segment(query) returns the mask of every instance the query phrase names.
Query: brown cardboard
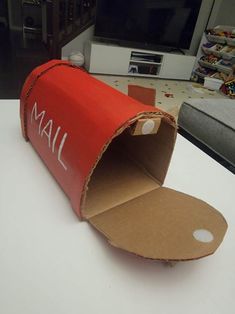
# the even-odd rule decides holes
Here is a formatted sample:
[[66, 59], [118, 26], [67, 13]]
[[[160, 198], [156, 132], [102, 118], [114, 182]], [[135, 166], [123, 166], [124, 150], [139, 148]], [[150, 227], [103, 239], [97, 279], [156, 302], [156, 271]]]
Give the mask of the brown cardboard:
[[[171, 125], [164, 118], [156, 134], [133, 136], [130, 133], [129, 128], [125, 130], [110, 143], [92, 174], [89, 182], [83, 211], [83, 215], [88, 218], [127, 201], [142, 194], [146, 193], [162, 184], [167, 171], [175, 142], [176, 130], [175, 126]], [[170, 140], [165, 141], [166, 137]]]
[[86, 219], [106, 237], [113, 245], [143, 257], [170, 261], [196, 259], [213, 253], [222, 241], [227, 228], [226, 222], [219, 212], [204, 202], [185, 194], [162, 187], [173, 151], [177, 130], [174, 118], [157, 107], [147, 106], [119, 92], [93, 78], [83, 71], [65, 62], [53, 60], [35, 69], [28, 77], [22, 89], [20, 111], [22, 129], [25, 139], [30, 141], [37, 152], [70, 200], [73, 208], [79, 217]]
[[134, 136], [138, 135], [155, 134], [157, 133], [161, 123], [161, 118], [163, 117], [157, 117], [159, 118], [145, 119], [139, 119], [130, 130], [131, 135], [135, 135]]
[[[220, 213], [204, 202], [185, 194], [166, 188], [156, 188], [156, 189], [105, 212], [90, 219], [90, 222], [109, 239], [110, 243], [118, 247], [144, 257], [153, 259], [174, 260], [186, 260], [197, 259], [212, 254], [223, 239], [226, 222]], [[203, 243], [194, 239], [193, 234], [194, 230], [204, 228], [211, 231], [214, 236], [214, 241], [207, 243]]]
[[148, 105], [155, 106], [156, 93], [156, 89], [143, 87], [142, 86], [134, 85], [128, 85], [128, 96], [132, 97], [137, 100], [143, 103]]
[[126, 202], [132, 199], [148, 192], [154, 189], [159, 185], [139, 167], [133, 161], [128, 158], [120, 151], [108, 151], [104, 155], [96, 169], [91, 180], [87, 194], [87, 200], [86, 205], [87, 211], [86, 218], [89, 218], [100, 213]]
[[[172, 261], [197, 259], [212, 254], [217, 248], [223, 239], [227, 226], [226, 222], [221, 214], [207, 203], [188, 195], [161, 186], [167, 171], [175, 140], [176, 127], [163, 118], [157, 133], [145, 135], [133, 136], [128, 129], [114, 139], [105, 152], [93, 173], [88, 188], [84, 210], [84, 214], [91, 224], [103, 234], [113, 246], [147, 258]], [[201, 229], [209, 231], [214, 237], [213, 241], [206, 243], [199, 241], [193, 236], [194, 232]]]

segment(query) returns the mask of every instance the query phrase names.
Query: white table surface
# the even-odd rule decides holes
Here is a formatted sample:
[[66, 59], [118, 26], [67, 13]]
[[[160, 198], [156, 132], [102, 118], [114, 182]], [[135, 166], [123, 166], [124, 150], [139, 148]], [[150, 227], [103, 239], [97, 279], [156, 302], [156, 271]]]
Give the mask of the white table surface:
[[0, 100], [0, 107], [0, 268], [0, 314], [30, 314], [125, 313], [139, 313], [210, 314], [233, 313], [235, 309], [235, 208], [234, 204], [235, 184], [235, 176], [182, 137], [178, 136], [172, 160], [166, 180], [165, 185], [201, 198], [220, 210], [227, 219], [229, 228], [223, 243], [214, 255], [197, 261], [181, 262], [170, 268], [161, 263], [140, 258], [110, 246], [105, 239], [86, 222], [80, 222], [70, 207], [70, 203], [30, 145], [23, 140], [20, 130], [19, 115], [19, 102], [15, 100]]

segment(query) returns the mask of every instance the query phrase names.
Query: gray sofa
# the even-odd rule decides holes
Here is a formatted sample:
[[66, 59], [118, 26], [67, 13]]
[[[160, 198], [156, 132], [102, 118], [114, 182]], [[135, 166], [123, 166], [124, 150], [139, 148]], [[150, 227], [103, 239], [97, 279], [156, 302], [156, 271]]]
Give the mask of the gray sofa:
[[193, 99], [186, 101], [182, 105], [179, 114], [178, 123], [180, 131], [184, 134], [188, 135], [193, 139], [202, 144], [217, 155], [228, 164], [228, 169], [234, 172], [235, 168], [235, 100], [229, 99]]

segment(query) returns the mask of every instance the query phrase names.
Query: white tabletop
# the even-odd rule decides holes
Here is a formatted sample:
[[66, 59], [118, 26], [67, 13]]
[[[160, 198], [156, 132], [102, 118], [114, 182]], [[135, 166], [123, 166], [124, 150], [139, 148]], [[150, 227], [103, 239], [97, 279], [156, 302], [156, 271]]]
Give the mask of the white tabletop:
[[68, 200], [30, 145], [23, 140], [20, 130], [19, 115], [19, 102], [15, 100], [0, 100], [0, 107], [0, 234], [0, 314], [55, 314], [100, 313], [104, 314], [137, 313], [211, 314], [232, 313], [235, 307], [235, 209], [234, 204], [235, 176], [182, 137], [178, 136], [172, 160], [166, 180], [165, 185], [203, 199], [221, 211], [227, 220], [229, 227], [223, 243], [215, 254], [209, 257], [196, 261], [178, 263], [173, 267], [168, 267], [161, 263], [143, 259], [110, 246], [105, 239], [86, 222], [80, 222], [72, 210]]

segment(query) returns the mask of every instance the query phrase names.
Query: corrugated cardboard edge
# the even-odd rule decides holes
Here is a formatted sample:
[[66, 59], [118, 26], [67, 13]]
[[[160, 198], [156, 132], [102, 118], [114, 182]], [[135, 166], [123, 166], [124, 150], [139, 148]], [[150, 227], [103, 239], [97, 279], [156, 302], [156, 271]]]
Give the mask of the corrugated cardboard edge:
[[[192, 255], [190, 257], [188, 249], [184, 253], [180, 253], [183, 257], [178, 256], [170, 250], [171, 253], [164, 257], [158, 256], [150, 256], [153, 252], [149, 255], [148, 251], [142, 250], [145, 238], [141, 232], [141, 241], [139, 243], [140, 237], [134, 232], [131, 237], [131, 242], [126, 238], [134, 224], [136, 227], [136, 220], [134, 216], [139, 220], [139, 224], [146, 226], [146, 222], [148, 219], [143, 208], [139, 208], [133, 211], [133, 203], [134, 199], [111, 209], [111, 210], [92, 217], [90, 222], [108, 241], [112, 245], [118, 248], [138, 256], [153, 260], [180, 261], [196, 260], [213, 254], [217, 250], [223, 239], [226, 233], [227, 227], [227, 222], [221, 213], [206, 202], [190, 195], [167, 188], [163, 188], [165, 191], [165, 196], [168, 195], [168, 191], [175, 194], [177, 198], [183, 196], [182, 201], [186, 200], [186, 203], [193, 201], [192, 206], [194, 208], [195, 203], [201, 207], [200, 211], [209, 216], [212, 220], [205, 220], [197, 219], [198, 213], [194, 211], [194, 213], [191, 217], [191, 210], [189, 213], [187, 208], [184, 209], [191, 221], [189, 225], [182, 224], [191, 231], [196, 230], [189, 227], [200, 227], [197, 223], [209, 222], [205, 225], [209, 227], [213, 226], [211, 230], [215, 237], [215, 242], [204, 243], [195, 241], [192, 237], [188, 238], [190, 242], [190, 245], [193, 245]], [[130, 228], [125, 228], [125, 220], [117, 218], [127, 216], [132, 213], [131, 217], [135, 219], [129, 220], [130, 224]], [[148, 230], [151, 229], [156, 222], [151, 215], [152, 227], [148, 224]], [[134, 236], [134, 240], [138, 245], [138, 249], [136, 249], [136, 245], [133, 246], [133, 234]], [[163, 224], [162, 227], [167, 228], [169, 233], [170, 226]], [[173, 250], [177, 250], [177, 246], [172, 247], [172, 244], [170, 244]], [[164, 242], [158, 242], [158, 245], [165, 245]], [[153, 255], [160, 253], [157, 245], [157, 251]], [[220, 225], [218, 233], [217, 234], [218, 221]], [[137, 218], [141, 212], [141, 219]], [[175, 228], [175, 235], [179, 233]], [[151, 194], [156, 193], [153, 191], [148, 193]], [[184, 228], [179, 230], [185, 232]], [[189, 235], [188, 231], [185, 235], [189, 236], [191, 233]], [[153, 204], [157, 204], [155, 199]], [[200, 213], [199, 217], [204, 217]], [[142, 221], [143, 215], [146, 217]], [[171, 208], [172, 212], [176, 209]], [[164, 215], [164, 209], [161, 214]], [[147, 239], [149, 238], [147, 233], [146, 235]], [[120, 216], [120, 210], [121, 209], [122, 213]], [[109, 220], [111, 223], [106, 224]], [[150, 196], [146, 195], [146, 199]], [[161, 224], [161, 220], [157, 222]], [[148, 241], [144, 246], [148, 245]], [[142, 249], [139, 249], [140, 244]], [[163, 230], [159, 232], [162, 234]], [[141, 199], [142, 195], [138, 198]], [[188, 220], [187, 216], [184, 217]], [[169, 217], [172, 217], [170, 213]], [[196, 243], [196, 246], [192, 243]]]
[[[27, 134], [27, 102], [30, 95], [38, 79], [52, 69], [56, 67], [62, 66], [66, 66], [84, 71], [85, 72], [86, 72], [83, 68], [76, 66], [72, 64], [67, 61], [55, 60], [53, 60], [49, 62], [34, 69], [31, 73], [27, 78], [23, 86], [23, 87], [20, 98], [20, 110], [21, 124], [23, 136], [27, 142], [29, 140]], [[169, 119], [169, 122], [174, 124], [176, 123], [175, 118], [171, 115], [163, 111], [159, 108], [156, 107], [165, 117]], [[40, 72], [37, 75], [36, 73], [40, 67]], [[41, 69], [43, 67], [44, 65], [44, 69]], [[34, 74], [36, 74], [35, 77], [34, 76], [33, 78]]]
[[[92, 175], [95, 169], [102, 157], [105, 152], [111, 143], [114, 139], [115, 138], [120, 135], [129, 127], [133, 124], [139, 119], [145, 118], [149, 118], [149, 119], [158, 117], [159, 116], [163, 116], [164, 120], [175, 128], [174, 138], [174, 142], [175, 144], [177, 133], [177, 128], [174, 117], [164, 112], [160, 111], [158, 112], [146, 112], [140, 113], [134, 117], [130, 119], [118, 129], [116, 131], [110, 139], [103, 147], [87, 178], [85, 182], [83, 190], [80, 204], [81, 212], [81, 218], [83, 219], [87, 219], [87, 218], [84, 212], [84, 209], [86, 197], [86, 193], [88, 189], [88, 185]], [[169, 160], [165, 175], [166, 176], [168, 168], [170, 163], [171, 158], [170, 156]], [[171, 154], [172, 157], [173, 152], [173, 148]]]
[[[56, 60], [52, 60], [45, 64], [41, 65], [33, 70], [24, 83], [20, 98], [20, 113], [22, 134], [26, 141], [30, 141], [27, 134], [27, 116], [28, 100], [39, 78], [40, 78], [45, 74], [55, 67], [66, 66], [87, 72], [84, 69], [73, 65], [67, 61]], [[113, 139], [119, 135], [127, 128], [141, 118], [150, 117], [157, 117], [160, 115], [171, 125], [175, 128], [177, 128], [175, 118], [171, 115], [163, 111], [159, 108], [155, 106], [155, 111], [141, 112], [128, 120], [121, 126], [115, 132], [111, 137], [108, 142], [105, 143], [98, 156], [87, 178], [83, 187], [82, 195], [80, 201], [80, 213], [77, 213], [80, 219], [87, 219], [84, 215], [83, 209], [85, 201], [86, 194], [89, 182], [93, 172], [109, 145], [113, 140]], [[176, 138], [177, 132], [175, 132], [175, 136], [174, 143]]]
[[[69, 63], [68, 61], [54, 60], [51, 61], [45, 64], [39, 66], [35, 68], [27, 78], [23, 86], [23, 87], [20, 98], [20, 107], [21, 127], [23, 136], [27, 142], [29, 139], [27, 135], [27, 111], [28, 99], [34, 88], [39, 78], [41, 77], [53, 68], [61, 66], [67, 66], [73, 68], [79, 69], [85, 72], [87, 72], [85, 70], [79, 67]], [[40, 73], [36, 74], [39, 69], [40, 69]]]
[[[152, 111], [141, 112], [131, 118], [127, 121], [120, 127], [116, 130], [109, 140], [105, 143], [91, 170], [85, 181], [80, 201], [81, 209], [81, 216], [86, 219], [86, 218], [83, 212], [83, 207], [85, 200], [88, 184], [93, 173], [97, 165], [101, 159], [104, 153], [112, 141], [131, 125], [141, 118], [151, 118], [158, 117], [160, 114], [167, 123], [173, 126], [175, 130], [174, 135], [174, 139], [172, 147], [171, 156], [172, 154], [175, 141], [177, 133], [177, 130], [174, 118], [170, 115], [160, 110], [158, 112], [156, 107], [156, 111], [150, 112]], [[44, 74], [55, 67], [64, 65], [70, 67], [77, 68], [66, 62], [53, 61], [50, 65], [46, 64], [45, 68], [37, 74], [34, 71], [35, 76], [31, 75], [26, 82], [24, 86], [24, 90], [22, 91], [21, 102], [21, 118], [22, 128], [23, 134], [26, 140], [29, 140], [27, 134], [27, 102], [30, 95], [38, 79]], [[193, 259], [197, 259], [208, 255], [203, 255]], [[171, 158], [169, 158], [168, 164], [167, 168], [169, 167], [170, 162]], [[115, 246], [116, 246], [110, 238], [110, 243]], [[171, 259], [172, 260], [178, 261], [181, 259]], [[166, 260], [165, 258], [163, 259], [159, 258], [159, 260]], [[138, 255], [134, 251], [133, 254]], [[187, 260], [191, 260], [191, 258]]]

